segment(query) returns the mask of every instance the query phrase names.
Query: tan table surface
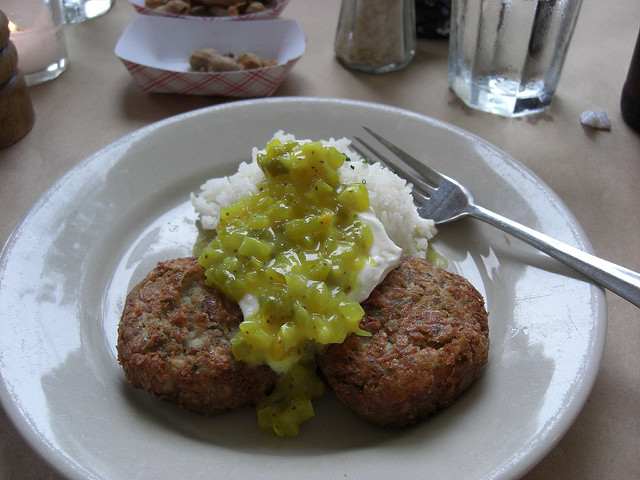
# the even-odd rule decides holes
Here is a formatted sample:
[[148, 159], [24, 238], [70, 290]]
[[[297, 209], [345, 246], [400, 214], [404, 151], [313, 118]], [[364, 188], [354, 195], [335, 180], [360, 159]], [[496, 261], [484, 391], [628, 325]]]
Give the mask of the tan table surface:
[[[636, 0], [584, 0], [553, 107], [541, 115], [518, 119], [508, 119], [466, 109], [447, 87], [447, 41], [420, 40], [415, 58], [405, 71], [378, 76], [348, 72], [334, 58], [332, 48], [340, 0], [324, 0], [321, 7], [311, 0], [293, 0], [282, 16], [298, 20], [307, 35], [307, 51], [275, 95], [350, 98], [388, 104], [418, 112], [463, 128], [494, 144], [527, 166], [555, 190], [581, 223], [598, 255], [640, 272], [640, 222], [637, 215], [640, 204], [640, 136], [623, 123], [619, 108], [620, 94], [640, 25], [640, 3]], [[68, 70], [58, 79], [29, 89], [36, 113], [36, 125], [19, 143], [0, 151], [0, 241], [4, 242], [38, 196], [71, 167], [125, 134], [170, 116], [228, 100], [214, 98], [146, 94], [140, 91], [112, 51], [122, 31], [136, 13], [127, 0], [117, 0], [108, 14], [88, 22], [64, 27], [71, 61]], [[640, 310], [608, 292], [608, 337], [599, 375], [585, 407], [557, 446], [524, 478], [528, 479], [640, 479]], [[0, 410], [0, 479], [61, 479], [21, 438], [4, 413]], [[579, 123], [580, 113], [588, 109], [604, 109], [614, 123], [610, 132], [588, 130]]]

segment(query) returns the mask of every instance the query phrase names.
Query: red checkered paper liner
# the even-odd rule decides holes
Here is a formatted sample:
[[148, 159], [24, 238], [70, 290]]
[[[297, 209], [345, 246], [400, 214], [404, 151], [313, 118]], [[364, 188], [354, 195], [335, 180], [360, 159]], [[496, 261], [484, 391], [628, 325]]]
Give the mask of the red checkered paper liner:
[[166, 16], [174, 18], [187, 18], [208, 21], [251, 20], [259, 20], [273, 19], [277, 18], [289, 2], [291, 0], [279, 0], [275, 6], [264, 11], [248, 14], [236, 16], [195, 16], [185, 15], [166, 12], [160, 12], [151, 8], [144, 6], [144, 0], [139, 0], [135, 1], [130, 1], [138, 13], [142, 14]]
[[138, 64], [133, 62], [121, 59], [138, 86], [145, 92], [234, 97], [261, 97], [270, 96], [282, 82], [298, 60], [297, 58], [291, 60], [284, 64], [268, 67], [232, 72], [207, 73], [197, 72], [180, 72], [163, 70]]

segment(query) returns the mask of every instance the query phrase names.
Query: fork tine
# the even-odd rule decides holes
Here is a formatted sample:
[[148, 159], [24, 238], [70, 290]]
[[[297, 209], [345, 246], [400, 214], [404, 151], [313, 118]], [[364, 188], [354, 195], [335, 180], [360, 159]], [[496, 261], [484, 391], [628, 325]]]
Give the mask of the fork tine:
[[426, 195], [423, 193], [419, 191], [414, 188], [411, 192], [414, 198], [415, 202], [419, 204], [420, 205], [424, 205], [429, 201], [430, 197], [430, 195]]
[[415, 170], [421, 174], [436, 186], [440, 184], [446, 177], [436, 170], [423, 163], [400, 148], [393, 144], [388, 140], [372, 130], [368, 126], [363, 126], [364, 129], [387, 148], [401, 159]]
[[[431, 196], [437, 187], [437, 184], [432, 185], [417, 176], [414, 169], [409, 166], [410, 170], [396, 160], [391, 160], [357, 136], [353, 136], [353, 140], [360, 142], [366, 148], [381, 162], [385, 164], [401, 176], [411, 184], [415, 199], [423, 203]], [[352, 142], [351, 147], [363, 157], [371, 157], [364, 150]]]

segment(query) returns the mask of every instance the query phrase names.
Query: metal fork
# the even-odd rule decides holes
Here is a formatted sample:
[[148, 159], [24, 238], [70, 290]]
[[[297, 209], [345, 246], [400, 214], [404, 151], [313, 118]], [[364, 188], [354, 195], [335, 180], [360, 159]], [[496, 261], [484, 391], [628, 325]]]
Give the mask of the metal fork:
[[524, 241], [579, 272], [632, 303], [640, 308], [640, 274], [631, 270], [602, 259], [559, 241], [475, 204], [468, 189], [455, 180], [433, 169], [365, 126], [363, 128], [390, 151], [395, 157], [386, 156], [356, 135], [353, 139], [361, 145], [352, 142], [352, 148], [362, 156], [374, 160], [362, 147], [363, 146], [374, 156], [412, 184], [414, 199], [420, 215], [425, 218], [433, 219], [436, 224], [446, 223], [467, 216], [478, 218]]

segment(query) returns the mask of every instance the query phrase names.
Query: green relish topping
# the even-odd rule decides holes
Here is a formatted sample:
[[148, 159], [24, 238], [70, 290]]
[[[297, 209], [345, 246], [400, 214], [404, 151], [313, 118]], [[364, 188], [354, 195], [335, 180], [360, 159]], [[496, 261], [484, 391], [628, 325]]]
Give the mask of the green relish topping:
[[261, 428], [272, 429], [279, 435], [297, 435], [299, 423], [313, 416], [311, 398], [322, 395], [323, 385], [315, 373], [315, 353], [330, 343], [342, 343], [350, 333], [370, 335], [358, 327], [364, 313], [359, 303], [350, 299], [349, 294], [357, 284], [359, 272], [370, 259], [368, 252], [374, 241], [371, 225], [359, 219], [358, 214], [369, 210], [369, 196], [364, 184], [341, 184], [337, 170], [347, 158], [334, 148], [313, 142], [303, 144], [273, 140], [256, 159], [267, 179], [257, 184], [258, 191], [221, 210], [216, 238], [201, 252], [200, 261], [206, 271], [207, 282], [221, 290], [231, 299], [240, 303], [245, 316], [238, 333], [231, 340], [234, 357], [253, 365], [266, 364], [281, 374], [275, 390], [256, 407]]

